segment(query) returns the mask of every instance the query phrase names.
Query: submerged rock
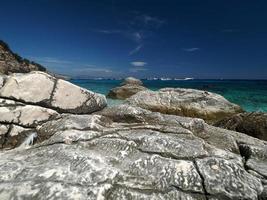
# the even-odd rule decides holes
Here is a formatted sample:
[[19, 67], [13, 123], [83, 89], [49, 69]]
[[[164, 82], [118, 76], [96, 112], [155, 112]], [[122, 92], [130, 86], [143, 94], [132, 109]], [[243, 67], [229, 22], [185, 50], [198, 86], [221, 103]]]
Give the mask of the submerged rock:
[[227, 116], [231, 116], [242, 111], [241, 107], [228, 101], [220, 95], [210, 92], [192, 89], [172, 88], [165, 88], [158, 91], [152, 91], [148, 90], [140, 92], [126, 100], [127, 104], [139, 106], [139, 107], [153, 111], [159, 112], [167, 114], [171, 114], [190, 117], [196, 117], [201, 118], [210, 122], [217, 121]]
[[[27, 149], [16, 149], [0, 153], [0, 199], [24, 198], [29, 199], [135, 199], [189, 199], [193, 200], [206, 199], [247, 199], [254, 200], [265, 197], [264, 183], [266, 183], [266, 153], [267, 143], [244, 134], [222, 129], [208, 125], [203, 120], [151, 112], [141, 108], [125, 105], [121, 105], [104, 109], [96, 114], [88, 115], [62, 115], [62, 118], [49, 121], [37, 127], [38, 135], [47, 136], [46, 140]], [[0, 126], [0, 130], [6, 131], [8, 127]]]
[[245, 113], [237, 114], [233, 116], [226, 118], [216, 123], [215, 126], [244, 133], [249, 135], [263, 140], [267, 140], [267, 113], [251, 112], [253, 113]]
[[79, 87], [61, 79], [57, 79], [45, 73], [41, 72], [32, 72], [27, 74], [14, 74], [7, 77], [4, 85], [0, 90], [0, 97], [17, 100], [25, 103], [34, 104], [45, 107], [57, 110], [57, 111], [78, 114], [86, 114], [94, 112], [100, 110], [105, 107], [107, 103], [105, 98], [103, 95], [94, 93], [88, 90]]
[[121, 85], [121, 86], [111, 89], [107, 95], [108, 98], [118, 99], [122, 99], [123, 100], [128, 98], [137, 93], [141, 91], [147, 90], [148, 89], [144, 87], [142, 81], [138, 79], [131, 77], [129, 77], [124, 80], [124, 81]]

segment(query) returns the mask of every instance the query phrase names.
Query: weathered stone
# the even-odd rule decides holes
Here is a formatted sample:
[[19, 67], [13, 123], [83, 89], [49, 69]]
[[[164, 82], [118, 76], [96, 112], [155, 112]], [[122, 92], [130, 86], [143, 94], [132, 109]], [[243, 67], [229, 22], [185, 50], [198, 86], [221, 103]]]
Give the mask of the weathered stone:
[[137, 93], [141, 91], [147, 90], [148, 89], [144, 87], [142, 81], [138, 79], [131, 77], [129, 77], [125, 79], [121, 85], [121, 86], [111, 89], [107, 95], [108, 98], [116, 99], [120, 99], [123, 100], [128, 98]]
[[246, 172], [244, 168], [242, 168], [242, 163], [236, 163], [236, 161], [226, 160], [219, 158], [214, 158], [210, 157], [212, 158], [197, 159], [196, 163], [197, 163], [200, 172], [204, 180], [205, 188], [207, 193], [218, 196], [222, 198], [239, 199], [258, 199], [258, 195], [263, 191], [263, 188], [260, 179], [257, 178]]
[[[55, 120], [50, 121], [37, 128], [39, 141], [42, 141], [49, 138], [53, 135], [58, 132], [66, 131], [70, 130], [70, 133], [72, 130], [74, 135], [76, 131], [84, 131], [91, 130], [100, 131], [106, 127], [112, 122], [108, 120], [108, 119], [102, 116], [98, 115], [63, 115], [61, 119]], [[79, 134], [76, 135], [79, 137]]]
[[4, 83], [4, 76], [1, 76], [0, 74], [0, 89], [3, 87]]
[[60, 112], [64, 112], [78, 114], [88, 114], [100, 110], [105, 107], [107, 103], [106, 99], [103, 95], [94, 93], [90, 91], [83, 89], [68, 82], [63, 80], [57, 79], [45, 73], [41, 72], [32, 72], [28, 74], [14, 74], [11, 76], [7, 77], [7, 80], [5, 84], [0, 90], [0, 96], [4, 98], [13, 99], [17, 101], [23, 102], [27, 104], [32, 104], [54, 109]]
[[[203, 120], [151, 112], [151, 111], [125, 104], [105, 109], [92, 115], [76, 115], [64, 114], [58, 119], [51, 120], [37, 127], [37, 139], [28, 134], [25, 139], [27, 144], [33, 139], [38, 141], [36, 145], [23, 149], [25, 142], [21, 143], [18, 148], [0, 153], [0, 199], [24, 198], [31, 199], [149, 199], [186, 199], [199, 200], [210, 199], [214, 200], [225, 199], [255, 199], [264, 197], [263, 186], [266, 181], [265, 173], [266, 169], [263, 164], [256, 166], [259, 162], [263, 162], [265, 158], [266, 142], [243, 134], [207, 125]], [[3, 132], [12, 132], [8, 125], [3, 128]], [[250, 165], [255, 159], [258, 163]], [[24, 130], [17, 127], [15, 130]], [[11, 134], [17, 136], [24, 134]], [[16, 104], [13, 100], [11, 103]]]
[[25, 74], [12, 74], [14, 75], [8, 77], [4, 87], [0, 90], [0, 96], [17, 100], [29, 103], [42, 104], [48, 104], [52, 93], [55, 82], [55, 79], [49, 75], [45, 73], [39, 72], [31, 72], [33, 73]]
[[105, 98], [103, 95], [94, 93], [87, 90], [83, 89], [68, 82], [63, 80], [58, 80], [56, 86], [52, 99], [51, 106], [63, 112], [66, 112], [78, 114], [83, 114], [90, 113], [103, 109], [106, 105], [107, 103]]
[[116, 99], [120, 99], [123, 100], [128, 98], [141, 91], [147, 90], [148, 89], [143, 86], [139, 85], [135, 85], [128, 84], [126, 85], [121, 86], [111, 89], [107, 95], [108, 98]]
[[151, 91], [149, 90], [140, 92], [126, 100], [126, 104], [135, 105], [148, 110], [164, 113], [184, 116], [191, 117], [196, 117], [201, 118], [210, 122], [219, 120], [227, 116], [229, 116], [243, 111], [238, 105], [233, 104], [228, 101], [222, 96], [217, 94], [204, 91], [191, 89], [173, 88], [166, 88], [158, 91]]
[[267, 141], [267, 113], [251, 112], [253, 113], [241, 113], [224, 119], [216, 123], [215, 126], [244, 133], [257, 138]]
[[205, 122], [203, 120], [194, 118], [176, 116], [174, 115], [169, 115], [153, 112], [143, 109], [139, 107], [126, 105], [122, 104], [123, 105], [112, 106], [114, 107], [108, 107], [99, 112], [98, 113], [105, 116], [110, 118], [111, 119], [116, 122], [135, 123], [147, 123], [153, 125], [155, 129], [157, 126], [161, 126], [163, 128], [170, 128], [177, 132], [181, 131], [183, 128], [183, 134], [189, 131], [185, 129], [187, 129], [198, 132], [199, 131], [203, 131]]
[[[1, 149], [12, 149], [18, 147], [24, 143], [22, 142], [26, 142], [27, 144], [24, 145], [31, 145], [34, 143], [34, 139], [38, 136], [37, 135], [34, 129], [24, 128], [20, 126], [14, 125], [9, 125], [9, 128], [7, 133], [4, 137], [1, 143]], [[32, 140], [30, 139], [28, 144], [27, 141], [26, 140], [33, 134], [34, 134]]]
[[35, 127], [40, 124], [45, 122], [59, 117], [59, 115], [56, 111], [49, 109], [37, 106], [29, 105], [17, 105], [16, 106], [15, 101], [9, 101], [9, 100], [5, 102], [8, 103], [5, 107], [0, 106], [0, 122], [4, 123], [15, 124], [26, 127]]

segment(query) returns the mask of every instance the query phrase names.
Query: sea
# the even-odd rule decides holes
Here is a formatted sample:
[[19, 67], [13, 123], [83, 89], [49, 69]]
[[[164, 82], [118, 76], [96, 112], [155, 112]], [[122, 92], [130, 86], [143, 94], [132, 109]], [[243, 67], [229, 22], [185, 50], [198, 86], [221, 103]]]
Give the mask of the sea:
[[[231, 102], [235, 103], [239, 105], [245, 110], [249, 112], [258, 111], [263, 112], [267, 112], [267, 80], [212, 80], [194, 79], [192, 80], [142, 80], [146, 87], [152, 90], [158, 90], [162, 88], [170, 87], [177, 88], [175, 87], [197, 89], [204, 90], [217, 93], [223, 96]], [[75, 84], [79, 86], [95, 92], [100, 93], [105, 95], [113, 88], [119, 86], [122, 80], [98, 79], [71, 79], [70, 81]], [[114, 105], [122, 103], [124, 101], [108, 99], [108, 105]]]

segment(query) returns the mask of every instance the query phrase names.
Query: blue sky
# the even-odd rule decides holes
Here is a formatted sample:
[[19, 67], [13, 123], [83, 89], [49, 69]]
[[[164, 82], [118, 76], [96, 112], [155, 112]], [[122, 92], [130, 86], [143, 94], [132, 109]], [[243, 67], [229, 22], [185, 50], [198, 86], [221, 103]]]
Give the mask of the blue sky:
[[166, 77], [224, 78], [253, 79], [267, 79], [267, 1], [261, 0], [254, 1], [250, 0], [150, 0], [74, 0], [0, 0], [1, 5], [0, 20], [0, 39], [6, 41], [14, 51], [25, 57], [43, 64], [51, 71], [76, 77], [124, 77], [130, 75], [140, 77], [151, 77], [155, 76]]

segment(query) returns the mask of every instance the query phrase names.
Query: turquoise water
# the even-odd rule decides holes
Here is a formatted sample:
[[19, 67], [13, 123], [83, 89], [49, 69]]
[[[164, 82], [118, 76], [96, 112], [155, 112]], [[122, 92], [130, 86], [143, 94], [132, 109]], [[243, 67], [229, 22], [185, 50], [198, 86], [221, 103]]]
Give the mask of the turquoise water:
[[[157, 90], [161, 88], [168, 87], [177, 87], [199, 89], [217, 93], [220, 94], [230, 101], [239, 105], [247, 111], [260, 111], [267, 112], [267, 80], [196, 80], [178, 81], [172, 80], [168, 81], [154, 80], [143, 80], [145, 86], [152, 90]], [[111, 88], [118, 86], [122, 82], [119, 80], [104, 80], [78, 79], [74, 79], [70, 81], [75, 84], [85, 88], [96, 92], [101, 93], [106, 95]], [[110, 104], [116, 104], [120, 101], [108, 100]]]

